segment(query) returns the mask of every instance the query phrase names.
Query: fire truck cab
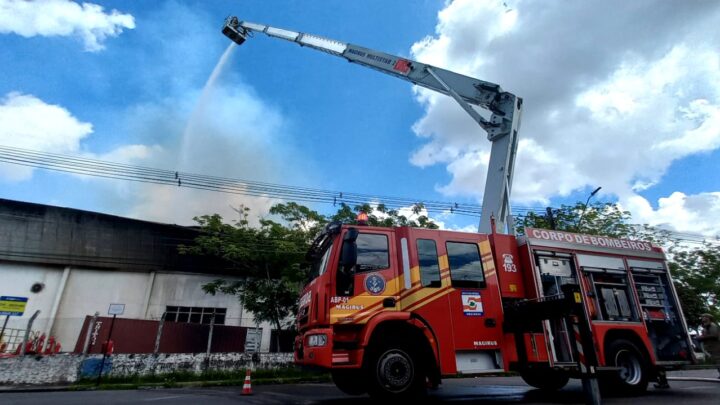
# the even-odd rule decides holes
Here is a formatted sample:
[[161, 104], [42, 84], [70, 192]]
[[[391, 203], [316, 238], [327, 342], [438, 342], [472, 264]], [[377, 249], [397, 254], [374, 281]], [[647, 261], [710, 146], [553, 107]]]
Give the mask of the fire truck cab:
[[635, 393], [644, 391], [649, 381], [663, 376], [664, 370], [688, 364], [692, 359], [688, 334], [661, 249], [649, 243], [528, 228], [524, 237], [498, 234], [482, 234], [400, 227], [386, 228], [330, 224], [313, 244], [307, 257], [313, 262], [313, 278], [301, 294], [297, 324], [299, 334], [295, 344], [295, 359], [298, 364], [329, 369], [337, 386], [348, 394], [368, 393], [376, 397], [388, 398], [414, 396], [440, 384], [442, 377], [517, 370], [528, 384], [543, 389], [561, 389], [570, 378], [596, 372], [616, 389]]

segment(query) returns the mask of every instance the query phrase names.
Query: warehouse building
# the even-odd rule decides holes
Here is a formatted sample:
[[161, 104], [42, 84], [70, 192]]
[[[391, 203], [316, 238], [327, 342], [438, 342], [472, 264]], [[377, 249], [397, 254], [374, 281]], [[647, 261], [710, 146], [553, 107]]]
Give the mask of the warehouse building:
[[[31, 329], [38, 334], [52, 335], [62, 344], [64, 352], [81, 345], [81, 331], [89, 315], [99, 312], [101, 316], [107, 316], [110, 304], [124, 304], [123, 314], [117, 317], [139, 320], [159, 320], [164, 315], [167, 322], [207, 325], [213, 317], [216, 325], [243, 327], [243, 347], [247, 350], [267, 351], [271, 349], [271, 331], [268, 324], [256, 325], [252, 315], [246, 312], [235, 296], [205, 294], [202, 285], [219, 278], [230, 280], [239, 279], [220, 263], [209, 258], [178, 254], [178, 245], [189, 245], [200, 232], [196, 228], [156, 223], [67, 208], [0, 199], [0, 296], [28, 297], [27, 307], [23, 315], [8, 317], [7, 330], [23, 330], [35, 311], [40, 311]], [[0, 317], [1, 324], [6, 317]]]

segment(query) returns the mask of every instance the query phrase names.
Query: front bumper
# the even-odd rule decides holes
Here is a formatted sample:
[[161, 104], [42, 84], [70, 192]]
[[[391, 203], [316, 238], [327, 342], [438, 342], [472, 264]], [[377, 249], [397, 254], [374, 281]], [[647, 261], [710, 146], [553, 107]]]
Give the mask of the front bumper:
[[[295, 363], [299, 365], [308, 366], [313, 366], [327, 368], [332, 367], [332, 329], [315, 329], [306, 332], [296, 337], [294, 355]], [[308, 346], [309, 335], [315, 335], [317, 334], [326, 334], [328, 338], [325, 346]]]
[[[333, 330], [329, 329], [316, 329], [310, 330], [296, 337], [294, 351], [294, 360], [296, 364], [303, 366], [326, 368], [356, 368], [362, 365], [363, 350], [333, 350]], [[319, 334], [326, 334], [327, 338], [326, 344], [322, 346], [308, 346], [309, 336]]]

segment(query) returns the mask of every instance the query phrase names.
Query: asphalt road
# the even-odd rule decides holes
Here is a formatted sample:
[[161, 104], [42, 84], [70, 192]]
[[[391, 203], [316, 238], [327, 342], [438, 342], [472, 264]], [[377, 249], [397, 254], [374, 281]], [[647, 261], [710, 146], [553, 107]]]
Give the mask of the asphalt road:
[[[241, 387], [162, 389], [114, 391], [52, 392], [0, 392], [0, 404], [31, 404], [44, 403], [56, 405], [75, 404], [89, 405], [94, 404], [137, 404], [141, 403], [174, 404], [340, 404], [344, 405], [373, 403], [368, 397], [354, 397], [346, 396], [331, 384], [297, 384], [293, 385], [277, 385], [255, 386], [252, 396], [240, 396]], [[583, 403], [584, 398], [580, 382], [573, 380], [563, 390], [549, 394], [527, 387], [519, 377], [483, 377], [445, 380], [440, 389], [431, 393], [428, 402], [436, 403], [497, 404], [514, 404]], [[603, 397], [604, 404], [650, 404], [654, 405], [686, 403], [715, 405], [720, 403], [720, 380], [708, 382], [670, 380], [671, 389], [661, 390], [650, 387], [646, 395], [632, 398]], [[698, 370], [674, 373], [670, 377], [703, 378], [716, 379], [718, 373], [714, 370]]]

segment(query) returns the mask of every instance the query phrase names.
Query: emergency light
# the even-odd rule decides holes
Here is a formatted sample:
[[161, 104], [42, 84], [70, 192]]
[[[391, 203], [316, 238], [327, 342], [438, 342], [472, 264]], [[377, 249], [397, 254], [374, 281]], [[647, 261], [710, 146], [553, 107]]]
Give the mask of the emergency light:
[[367, 225], [368, 223], [369, 218], [367, 213], [363, 212], [361, 212], [357, 215], [356, 220], [357, 224], [360, 225]]

